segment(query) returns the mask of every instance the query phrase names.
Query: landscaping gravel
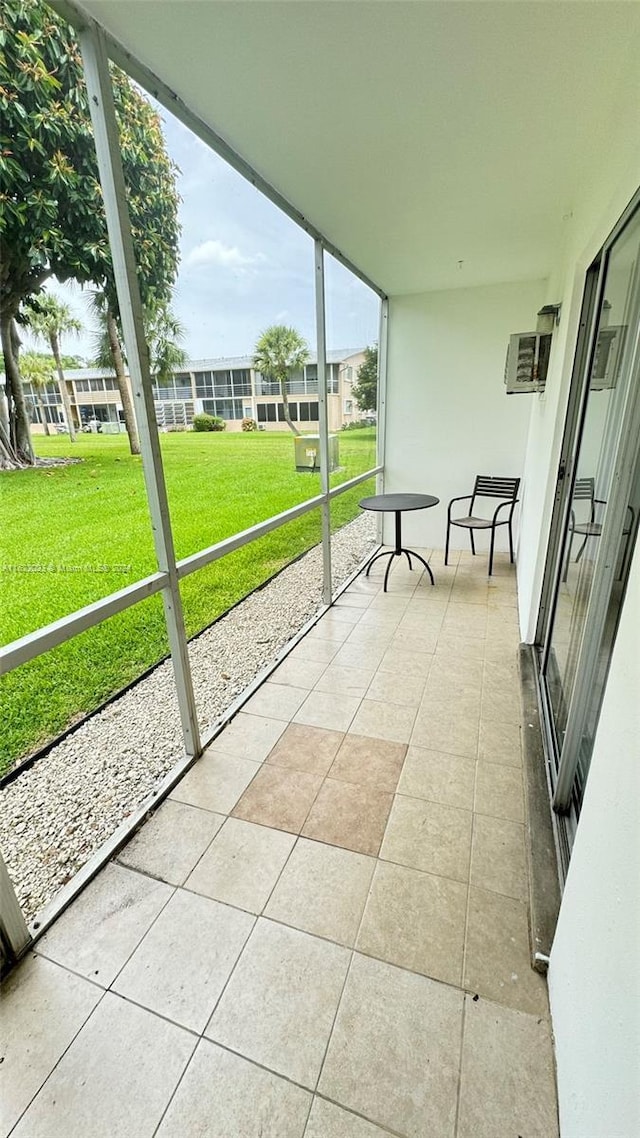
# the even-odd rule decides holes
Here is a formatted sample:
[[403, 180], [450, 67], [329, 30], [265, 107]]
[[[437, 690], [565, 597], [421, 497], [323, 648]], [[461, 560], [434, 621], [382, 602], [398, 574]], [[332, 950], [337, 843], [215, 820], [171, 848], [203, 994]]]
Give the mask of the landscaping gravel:
[[[183, 755], [179, 717], [170, 660], [166, 662], [102, 711], [98, 712], [0, 791], [0, 829], [3, 856], [27, 920], [31, 920], [117, 828]], [[253, 593], [190, 644], [189, 650], [200, 723], [204, 729], [216, 721], [263, 668], [268, 665], [321, 605], [322, 551], [319, 545], [284, 570], [265, 587]], [[365, 513], [332, 536], [334, 587], [345, 581], [376, 543], [375, 518]]]

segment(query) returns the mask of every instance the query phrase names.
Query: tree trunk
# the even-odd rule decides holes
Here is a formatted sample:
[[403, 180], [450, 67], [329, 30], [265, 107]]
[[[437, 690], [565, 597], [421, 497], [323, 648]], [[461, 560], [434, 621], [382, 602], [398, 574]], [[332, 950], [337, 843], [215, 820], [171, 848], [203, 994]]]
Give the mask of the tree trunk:
[[[13, 328], [13, 317], [5, 311], [0, 319], [0, 335], [5, 365], [6, 386], [10, 429], [10, 465], [14, 463], [19, 466], [35, 465], [35, 461], [30, 432], [30, 424], [22, 382], [19, 372], [17, 360], [17, 352], [14, 348], [14, 342], [19, 340]], [[5, 460], [5, 445], [2, 449], [3, 465]]]
[[55, 330], [50, 332], [50, 344], [56, 365], [59, 391], [61, 396], [70, 439], [71, 443], [76, 441], [76, 433], [72, 417], [71, 403], [68, 392], [62, 366], [58, 336]]
[[286, 378], [280, 380], [280, 386], [283, 404], [285, 420], [292, 433], [296, 436], [300, 436], [301, 432], [294, 424], [291, 418], [288, 401], [288, 394], [286, 388], [287, 381]]
[[46, 410], [40, 391], [36, 389], [36, 397], [40, 413], [46, 436], [50, 436], [51, 433], [46, 415]]
[[123, 358], [119, 340], [116, 322], [111, 309], [107, 307], [107, 328], [110, 346], [119, 390], [122, 402], [126, 426], [129, 439], [130, 450], [132, 455], [139, 455], [141, 452], [132, 398], [128, 382], [125, 374]]
[[9, 432], [6, 428], [3, 415], [3, 419], [0, 423], [0, 470], [8, 470], [19, 469], [22, 465], [19, 460], [12, 445]]

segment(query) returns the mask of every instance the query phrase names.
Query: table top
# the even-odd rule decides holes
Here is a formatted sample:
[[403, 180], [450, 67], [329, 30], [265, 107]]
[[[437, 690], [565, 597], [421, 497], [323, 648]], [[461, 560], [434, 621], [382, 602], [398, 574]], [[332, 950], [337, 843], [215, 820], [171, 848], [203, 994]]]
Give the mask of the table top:
[[399, 512], [429, 508], [439, 503], [439, 498], [429, 495], [414, 493], [388, 493], [365, 498], [360, 501], [359, 505], [366, 510], [385, 512]]

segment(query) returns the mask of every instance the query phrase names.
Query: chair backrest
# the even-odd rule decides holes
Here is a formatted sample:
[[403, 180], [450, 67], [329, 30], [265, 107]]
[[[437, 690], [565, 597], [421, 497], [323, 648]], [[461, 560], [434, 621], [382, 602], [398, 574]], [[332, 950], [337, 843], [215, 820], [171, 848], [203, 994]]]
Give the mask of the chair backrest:
[[512, 508], [509, 514], [510, 518], [515, 506], [520, 480], [519, 478], [498, 477], [480, 475], [476, 477], [469, 513], [473, 514], [476, 497], [486, 497], [501, 498], [512, 501]]
[[577, 478], [575, 484], [573, 494], [574, 499], [583, 499], [593, 500], [595, 493], [593, 476], [592, 477]]
[[481, 496], [509, 499], [515, 499], [517, 495], [520, 482], [519, 478], [496, 477], [490, 476], [478, 475], [476, 478], [472, 497]]
[[[583, 524], [587, 520], [593, 522], [595, 519], [595, 478], [591, 477], [576, 478], [572, 498], [572, 515], [574, 524]], [[583, 501], [588, 503], [588, 513], [586, 513], [584, 508], [581, 510], [576, 510], [574, 504], [578, 501]]]

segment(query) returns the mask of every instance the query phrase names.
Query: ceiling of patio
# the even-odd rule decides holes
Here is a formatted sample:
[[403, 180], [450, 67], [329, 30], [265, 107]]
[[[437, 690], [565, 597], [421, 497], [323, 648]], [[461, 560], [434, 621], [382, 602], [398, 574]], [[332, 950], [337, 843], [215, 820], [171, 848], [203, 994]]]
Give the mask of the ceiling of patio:
[[84, 0], [83, 5], [126, 47], [161, 78], [340, 249], [390, 294], [546, 276], [562, 237], [563, 224], [604, 151], [640, 38], [640, 5], [626, 3], [426, 2], [212, 2], [137, 0]]

